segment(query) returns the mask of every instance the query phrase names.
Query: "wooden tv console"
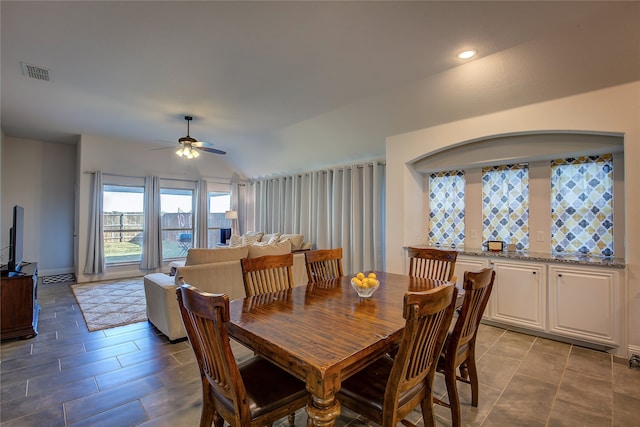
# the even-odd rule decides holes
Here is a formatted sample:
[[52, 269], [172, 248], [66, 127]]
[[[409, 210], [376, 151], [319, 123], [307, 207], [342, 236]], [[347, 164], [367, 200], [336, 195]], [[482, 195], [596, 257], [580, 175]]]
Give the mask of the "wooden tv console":
[[31, 338], [37, 335], [38, 317], [40, 308], [37, 299], [37, 262], [32, 262], [23, 266], [19, 273], [10, 274], [10, 277], [2, 277], [0, 281], [0, 339], [19, 338], [24, 339]]

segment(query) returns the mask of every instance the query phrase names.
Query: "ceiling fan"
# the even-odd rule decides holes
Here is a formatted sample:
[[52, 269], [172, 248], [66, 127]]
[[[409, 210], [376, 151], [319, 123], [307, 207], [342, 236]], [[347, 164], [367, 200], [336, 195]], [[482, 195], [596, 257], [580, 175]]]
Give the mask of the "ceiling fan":
[[185, 120], [187, 121], [187, 135], [178, 139], [178, 143], [180, 144], [180, 148], [176, 152], [177, 155], [188, 159], [192, 159], [199, 156], [199, 151], [202, 151], [215, 154], [225, 155], [227, 152], [213, 148], [213, 145], [207, 142], [199, 141], [189, 135], [189, 126], [190, 122], [194, 118], [191, 116], [185, 116]]

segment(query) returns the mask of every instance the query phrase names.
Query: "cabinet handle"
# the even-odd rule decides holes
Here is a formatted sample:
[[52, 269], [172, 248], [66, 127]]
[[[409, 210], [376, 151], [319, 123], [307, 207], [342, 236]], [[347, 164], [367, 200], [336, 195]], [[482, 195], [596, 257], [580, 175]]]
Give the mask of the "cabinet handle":
[[532, 274], [536, 275], [537, 274], [534, 270], [532, 273]]
[[562, 274], [558, 274], [558, 277], [562, 277]]

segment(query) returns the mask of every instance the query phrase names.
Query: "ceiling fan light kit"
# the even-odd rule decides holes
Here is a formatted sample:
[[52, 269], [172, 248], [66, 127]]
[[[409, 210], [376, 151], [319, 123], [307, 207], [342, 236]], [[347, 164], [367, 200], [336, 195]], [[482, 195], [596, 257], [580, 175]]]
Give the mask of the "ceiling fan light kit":
[[213, 148], [211, 148], [209, 143], [203, 142], [191, 137], [189, 125], [191, 120], [193, 120], [193, 116], [185, 116], [185, 120], [187, 121], [187, 136], [179, 138], [178, 143], [182, 146], [175, 153], [180, 157], [188, 159], [193, 159], [199, 157], [200, 153], [199, 152], [200, 150], [216, 154], [224, 155], [227, 152]]
[[184, 144], [184, 147], [176, 151], [176, 153], [179, 157], [183, 157], [187, 159], [191, 159], [196, 158], [200, 155], [197, 150], [196, 150], [192, 148], [190, 143]]

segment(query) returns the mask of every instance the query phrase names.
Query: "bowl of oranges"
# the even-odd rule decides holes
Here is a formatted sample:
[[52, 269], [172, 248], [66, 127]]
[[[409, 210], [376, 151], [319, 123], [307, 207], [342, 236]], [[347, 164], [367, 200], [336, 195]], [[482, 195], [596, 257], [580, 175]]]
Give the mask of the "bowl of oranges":
[[369, 273], [367, 277], [360, 271], [356, 276], [351, 279], [351, 284], [354, 289], [361, 298], [368, 298], [372, 296], [379, 286], [380, 283], [377, 279], [375, 273]]

